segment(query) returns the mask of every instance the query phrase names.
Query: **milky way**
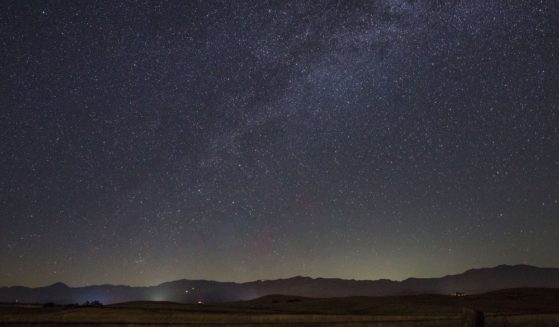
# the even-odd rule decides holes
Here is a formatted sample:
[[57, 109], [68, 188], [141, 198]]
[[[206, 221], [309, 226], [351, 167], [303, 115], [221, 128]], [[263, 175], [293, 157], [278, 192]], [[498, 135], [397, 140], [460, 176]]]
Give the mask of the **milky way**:
[[559, 169], [559, 6], [556, 1], [421, 1], [385, 0], [381, 1], [133, 1], [36, 2], [4, 1], [0, 6], [0, 171], [0, 285], [21, 284], [35, 286], [62, 280], [71, 285], [106, 283], [149, 285], [180, 278], [244, 281], [300, 275], [364, 279], [438, 276], [475, 267], [520, 263], [548, 266], [559, 266]]

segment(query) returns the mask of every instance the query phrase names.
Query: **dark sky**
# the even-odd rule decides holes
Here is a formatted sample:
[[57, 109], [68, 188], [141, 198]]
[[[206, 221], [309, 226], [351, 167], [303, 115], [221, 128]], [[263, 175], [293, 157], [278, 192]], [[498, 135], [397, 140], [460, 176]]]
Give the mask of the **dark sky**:
[[477, 267], [520, 263], [559, 267], [559, 4], [555, 1], [408, 1], [400, 0], [358, 1], [17, 1], [3, 0], [0, 4], [0, 286], [19, 284], [35, 286], [61, 281], [74, 285], [105, 283], [149, 285], [180, 278], [242, 281], [299, 275], [364, 279], [438, 276]]

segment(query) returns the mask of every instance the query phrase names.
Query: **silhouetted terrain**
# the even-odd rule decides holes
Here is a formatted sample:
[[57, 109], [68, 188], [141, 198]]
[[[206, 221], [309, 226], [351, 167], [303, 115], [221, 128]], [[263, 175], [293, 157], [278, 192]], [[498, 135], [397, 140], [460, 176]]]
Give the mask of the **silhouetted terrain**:
[[228, 304], [226, 306], [242, 309], [255, 309], [270, 310], [276, 312], [303, 313], [338, 314], [398, 315], [408, 315], [419, 314], [434, 315], [459, 314], [466, 307], [475, 308], [484, 312], [495, 314], [547, 313], [559, 313], [559, 289], [546, 289], [523, 288], [500, 290], [482, 294], [458, 297], [456, 296], [427, 294], [423, 295], [370, 297], [357, 296], [340, 298], [310, 298], [280, 295], [271, 295], [248, 301]]
[[104, 285], [73, 288], [61, 283], [39, 288], [15, 287], [0, 287], [0, 302], [9, 303], [43, 303], [52, 302], [60, 304], [79, 303], [94, 300], [98, 300], [105, 304], [135, 301], [169, 301], [183, 303], [195, 303], [199, 301], [206, 303], [241, 301], [255, 299], [263, 296], [275, 294], [322, 298], [360, 296], [386, 296], [424, 294], [449, 294], [455, 292], [464, 292], [468, 294], [477, 294], [501, 289], [525, 287], [540, 288], [559, 288], [559, 268], [541, 268], [525, 265], [509, 266], [503, 265], [493, 268], [473, 269], [457, 275], [452, 275], [439, 278], [412, 278], [402, 281], [379, 280], [371, 281], [322, 278], [296, 277], [285, 279], [258, 281], [243, 283], [222, 282], [199, 280], [178, 280], [150, 287], [139, 287]]
[[509, 289], [482, 294], [459, 297], [444, 295], [421, 295], [374, 297], [318, 298], [279, 295], [271, 295], [248, 301], [213, 304], [185, 304], [170, 302], [157, 302], [141, 301], [116, 304], [102, 307], [84, 307], [49, 305], [0, 305], [0, 320], [3, 324], [23, 326], [48, 325], [91, 325], [100, 326], [143, 325], [230, 326], [360, 326], [394, 327], [462, 326], [463, 318], [463, 308], [473, 308], [484, 312], [487, 327], [522, 326], [559, 326], [559, 289]]

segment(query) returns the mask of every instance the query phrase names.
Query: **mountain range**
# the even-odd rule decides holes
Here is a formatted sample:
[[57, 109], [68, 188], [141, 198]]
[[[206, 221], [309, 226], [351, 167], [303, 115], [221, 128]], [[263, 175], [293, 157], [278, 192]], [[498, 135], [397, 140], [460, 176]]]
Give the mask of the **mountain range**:
[[542, 268], [526, 265], [501, 265], [493, 268], [472, 269], [463, 273], [436, 278], [411, 278], [401, 281], [383, 280], [352, 280], [332, 278], [314, 278], [298, 276], [286, 279], [262, 280], [243, 283], [223, 282], [204, 280], [178, 280], [147, 287], [138, 287], [118, 285], [101, 285], [78, 287], [70, 287], [62, 283], [56, 283], [50, 286], [34, 288], [18, 286], [0, 288], [0, 303], [43, 303], [52, 302], [60, 304], [80, 303], [97, 300], [105, 304], [133, 301], [170, 301], [184, 303], [211, 303], [249, 300], [264, 296], [275, 294], [310, 297], [384, 296], [427, 294], [449, 294], [462, 291], [466, 294], [477, 294], [502, 289], [527, 287], [548, 288], [559, 288], [559, 268]]

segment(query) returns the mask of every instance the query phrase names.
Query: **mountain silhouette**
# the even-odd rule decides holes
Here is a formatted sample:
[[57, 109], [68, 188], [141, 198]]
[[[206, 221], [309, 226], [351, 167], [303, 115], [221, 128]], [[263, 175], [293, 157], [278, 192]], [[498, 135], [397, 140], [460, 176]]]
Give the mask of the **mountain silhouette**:
[[78, 303], [97, 300], [105, 304], [133, 301], [169, 301], [185, 303], [195, 303], [199, 301], [206, 303], [250, 300], [268, 295], [278, 294], [308, 297], [386, 296], [397, 295], [430, 294], [449, 294], [455, 292], [464, 292], [468, 294], [476, 294], [503, 289], [528, 287], [539, 288], [559, 288], [559, 268], [542, 268], [526, 265], [503, 265], [491, 268], [472, 269], [460, 274], [434, 278], [410, 278], [402, 281], [380, 280], [350, 280], [334, 278], [314, 278], [298, 276], [286, 279], [264, 280], [241, 283], [200, 280], [177, 280], [150, 287], [135, 287], [119, 285], [102, 285], [79, 287], [70, 287], [61, 282], [46, 287], [32, 288], [18, 286], [0, 288], [0, 302], [9, 303], [42, 303], [53, 302], [61, 304]]

